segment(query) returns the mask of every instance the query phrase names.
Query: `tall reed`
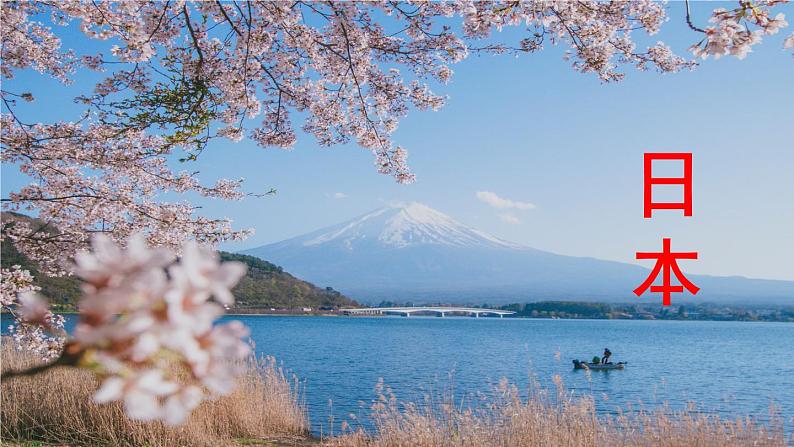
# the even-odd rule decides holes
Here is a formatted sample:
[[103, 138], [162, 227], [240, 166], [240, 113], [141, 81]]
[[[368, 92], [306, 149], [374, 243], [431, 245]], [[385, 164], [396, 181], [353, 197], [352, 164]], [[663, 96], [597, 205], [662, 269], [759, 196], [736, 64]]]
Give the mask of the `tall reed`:
[[[60, 445], [147, 446], [216, 446], [233, 444], [235, 439], [245, 439], [307, 434], [308, 428], [304, 407], [300, 400], [298, 383], [281, 369], [272, 358], [250, 359], [244, 363], [244, 372], [238, 380], [238, 386], [232, 394], [204, 403], [195, 410], [186, 424], [178, 427], [170, 427], [158, 422], [146, 423], [131, 421], [125, 416], [121, 404], [96, 405], [90, 400], [98, 384], [91, 372], [65, 368], [55, 369], [35, 376], [3, 380], [0, 386], [0, 435], [4, 442], [24, 442], [33, 440]], [[22, 368], [35, 364], [38, 360], [15, 350], [7, 340], [2, 341], [2, 368]]]
[[[610, 416], [597, 415], [593, 398], [573, 398], [564, 391], [561, 379], [556, 375], [557, 393], [547, 393], [536, 387], [527, 398], [522, 398], [516, 387], [503, 380], [489, 397], [474, 408], [458, 404], [449, 395], [438, 401], [429, 398], [427, 404], [400, 403], [388, 387], [379, 383], [376, 403], [372, 405], [373, 430], [369, 432], [359, 429], [351, 430], [325, 442], [327, 447], [497, 447], [618, 446], [651, 446], [674, 447], [709, 446], [719, 447], [746, 446], [785, 446], [787, 442], [782, 422], [773, 416], [770, 426], [759, 425], [750, 419], [725, 420], [713, 415], [698, 414], [691, 411], [673, 411], [665, 407]], [[794, 439], [789, 440], [794, 446]]]

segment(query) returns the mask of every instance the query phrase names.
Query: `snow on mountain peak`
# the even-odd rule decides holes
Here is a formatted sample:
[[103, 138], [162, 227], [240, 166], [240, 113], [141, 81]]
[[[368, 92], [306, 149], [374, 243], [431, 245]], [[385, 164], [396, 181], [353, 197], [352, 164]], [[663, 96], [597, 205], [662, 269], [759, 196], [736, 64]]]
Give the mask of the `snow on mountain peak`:
[[521, 246], [500, 239], [462, 224], [448, 216], [421, 203], [412, 202], [405, 204], [397, 204], [382, 208], [350, 221], [313, 234], [311, 238], [303, 242], [304, 246], [318, 245], [335, 241], [341, 243], [351, 251], [358, 242], [376, 242], [382, 245], [398, 248], [422, 244], [466, 247], [470, 246], [509, 248], [521, 248]]

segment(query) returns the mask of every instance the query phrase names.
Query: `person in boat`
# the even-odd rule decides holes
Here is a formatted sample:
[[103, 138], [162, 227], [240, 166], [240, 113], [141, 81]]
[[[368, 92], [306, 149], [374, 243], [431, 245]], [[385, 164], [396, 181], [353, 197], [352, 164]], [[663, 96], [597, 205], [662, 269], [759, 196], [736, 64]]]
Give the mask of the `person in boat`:
[[605, 348], [601, 361], [602, 364], [607, 364], [608, 362], [608, 360], [612, 354], [611, 351], [607, 348]]

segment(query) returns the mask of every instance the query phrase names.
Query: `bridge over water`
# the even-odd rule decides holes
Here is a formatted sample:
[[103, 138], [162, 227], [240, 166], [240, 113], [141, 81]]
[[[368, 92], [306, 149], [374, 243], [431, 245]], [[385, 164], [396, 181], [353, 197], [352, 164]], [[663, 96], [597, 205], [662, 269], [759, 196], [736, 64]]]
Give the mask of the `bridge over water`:
[[496, 309], [455, 307], [429, 306], [418, 306], [416, 307], [392, 307], [370, 308], [349, 308], [340, 310], [343, 314], [350, 315], [385, 315], [389, 314], [409, 317], [415, 313], [435, 313], [438, 317], [443, 317], [449, 314], [463, 314], [478, 318], [482, 315], [497, 315], [501, 318], [505, 315], [511, 315], [516, 313], [513, 311], [509, 311]]

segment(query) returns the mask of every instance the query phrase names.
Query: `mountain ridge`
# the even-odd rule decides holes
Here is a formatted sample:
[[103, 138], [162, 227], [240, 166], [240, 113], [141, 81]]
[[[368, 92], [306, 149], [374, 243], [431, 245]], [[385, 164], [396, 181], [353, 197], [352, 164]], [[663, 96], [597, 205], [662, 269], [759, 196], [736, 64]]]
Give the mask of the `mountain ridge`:
[[[349, 220], [279, 242], [241, 251], [279, 264], [310, 281], [328, 284], [365, 302], [418, 300], [461, 304], [486, 302], [496, 304], [519, 301], [564, 300], [580, 300], [614, 302], [637, 301], [632, 290], [646, 278], [650, 270], [642, 266], [588, 257], [565, 256], [506, 241], [460, 223], [448, 216], [425, 205], [413, 202], [385, 207]], [[787, 281], [701, 275], [688, 275], [702, 290], [696, 297], [676, 294], [673, 300], [704, 301], [794, 303], [794, 281]], [[656, 299], [646, 294], [640, 300]]]

